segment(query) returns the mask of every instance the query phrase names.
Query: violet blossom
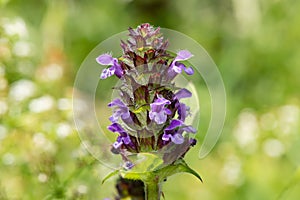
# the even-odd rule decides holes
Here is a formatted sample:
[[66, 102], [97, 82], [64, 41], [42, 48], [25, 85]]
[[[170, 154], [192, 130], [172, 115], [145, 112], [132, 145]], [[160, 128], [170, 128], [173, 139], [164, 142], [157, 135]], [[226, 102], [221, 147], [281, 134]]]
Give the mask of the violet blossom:
[[[111, 132], [118, 133], [116, 140], [112, 146], [112, 151], [121, 154], [124, 162], [129, 162], [128, 153], [158, 152], [168, 145], [179, 145], [184, 143], [184, 141], [192, 141], [192, 139], [189, 134], [197, 132], [193, 127], [185, 124], [185, 119], [191, 115], [189, 107], [180, 101], [184, 98], [190, 98], [193, 94], [185, 88], [179, 90], [174, 82], [174, 78], [183, 71], [188, 75], [192, 75], [194, 72], [192, 67], [186, 67], [185, 65], [190, 58], [194, 56], [187, 50], [179, 50], [176, 55], [172, 55], [167, 51], [168, 43], [161, 34], [159, 28], [155, 28], [147, 23], [139, 26], [135, 29], [129, 27], [129, 38], [125, 41], [121, 41], [122, 55], [116, 58], [106, 52], [95, 59], [99, 64], [110, 67], [103, 70], [101, 76], [102, 80], [114, 75], [120, 79], [121, 84], [114, 89], [119, 91], [120, 96], [107, 105], [113, 109], [113, 115], [109, 118], [112, 123], [108, 128]], [[196, 143], [193, 138], [193, 143], [187, 142], [187, 145], [191, 145]], [[189, 146], [181, 153], [183, 157]], [[178, 159], [181, 155], [173, 156]]]
[[151, 105], [150, 103], [150, 111], [149, 115], [150, 119], [155, 121], [157, 124], [161, 124], [165, 123], [167, 119], [167, 115], [170, 115], [171, 113], [171, 111], [165, 106], [170, 104], [172, 103], [168, 100], [162, 97], [158, 97]]
[[111, 76], [115, 74], [116, 76], [120, 78], [123, 74], [123, 72], [121, 66], [118, 62], [118, 59], [116, 58], [114, 58], [109, 54], [106, 53], [101, 55], [95, 60], [100, 64], [103, 65], [107, 65], [112, 66], [108, 68], [103, 70], [101, 75], [100, 78], [102, 79], [106, 79], [106, 78]]
[[193, 68], [191, 67], [188, 68], [183, 64], [178, 61], [184, 61], [189, 59], [194, 56], [187, 50], [182, 50], [178, 52], [177, 55], [171, 64], [170, 69], [169, 71], [173, 71], [177, 73], [178, 74], [182, 72], [182, 70], [184, 70], [186, 74], [191, 75], [194, 73]]
[[110, 107], [117, 107], [114, 111], [113, 115], [109, 118], [112, 123], [113, 123], [117, 122], [120, 117], [124, 120], [124, 121], [130, 118], [130, 114], [129, 109], [123, 102], [123, 101], [118, 98], [114, 100], [107, 105]]

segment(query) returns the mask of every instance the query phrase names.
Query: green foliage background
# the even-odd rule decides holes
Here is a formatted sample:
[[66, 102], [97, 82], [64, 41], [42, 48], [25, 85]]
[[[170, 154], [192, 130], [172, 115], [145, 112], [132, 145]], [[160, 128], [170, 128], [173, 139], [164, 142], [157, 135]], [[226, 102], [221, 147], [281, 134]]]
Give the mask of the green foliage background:
[[[110, 180], [101, 186], [101, 180], [110, 170], [99, 163], [87, 153], [74, 128], [72, 116], [72, 95], [74, 78], [81, 63], [89, 52], [99, 43], [112, 35], [145, 22], [158, 26], [177, 30], [195, 39], [208, 51], [216, 63], [223, 77], [228, 98], [227, 119], [221, 138], [211, 154], [203, 160], [197, 159], [201, 142], [187, 154], [187, 163], [201, 174], [204, 180], [203, 185], [195, 178], [186, 174], [177, 175], [169, 179], [164, 186], [165, 199], [206, 199], [210, 200], [227, 199], [233, 200], [272, 199], [299, 199], [300, 195], [299, 155], [300, 133], [300, 47], [300, 0], [230, 0], [226, 1], [208, 0], [151, 0], [25, 0], [0, 0], [0, 199], [101, 199], [115, 195], [114, 180]], [[104, 105], [99, 105], [99, 113]]]

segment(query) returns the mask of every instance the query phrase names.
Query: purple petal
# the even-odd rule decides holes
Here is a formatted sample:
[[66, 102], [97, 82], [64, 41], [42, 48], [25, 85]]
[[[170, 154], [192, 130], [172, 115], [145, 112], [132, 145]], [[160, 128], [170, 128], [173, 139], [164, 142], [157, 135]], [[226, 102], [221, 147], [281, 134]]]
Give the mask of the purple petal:
[[128, 134], [126, 137], [122, 137], [124, 143], [127, 144], [131, 143], [131, 140]]
[[187, 75], [193, 75], [194, 73], [194, 71], [192, 67], [186, 68], [185, 66], [184, 71], [185, 71]]
[[178, 127], [182, 125], [183, 123], [181, 120], [173, 119], [168, 127], [165, 128], [165, 131], [173, 130]]
[[191, 133], [195, 133], [198, 131], [196, 129], [191, 126], [185, 126], [187, 127], [183, 127], [181, 130]]
[[106, 79], [108, 77], [112, 76], [115, 72], [115, 67], [113, 66], [109, 68], [103, 70], [100, 76], [101, 79]]
[[114, 59], [116, 58], [113, 58], [110, 54], [104, 53], [106, 54], [103, 54], [96, 58], [96, 60], [99, 64], [104, 65], [113, 65], [114, 63]]
[[175, 63], [173, 66], [172, 64], [172, 69], [178, 74], [182, 72], [182, 68], [180, 66], [176, 66]]
[[165, 107], [164, 111], [167, 115], [171, 115], [172, 113], [172, 111], [170, 109], [166, 108]]
[[180, 90], [175, 94], [175, 97], [179, 100], [183, 98], [188, 98], [192, 96], [192, 93], [188, 90], [184, 88]]
[[116, 149], [117, 149], [124, 143], [121, 141], [119, 142], [117, 141], [113, 143], [113, 147]]
[[183, 61], [188, 59], [192, 57], [193, 55], [187, 50], [182, 50], [178, 52], [176, 57], [175, 60], [176, 61]]
[[188, 116], [189, 107], [184, 104], [185, 103], [180, 103], [178, 107], [178, 110], [177, 110], [179, 117], [178, 115], [178, 119], [179, 119], [184, 122], [186, 118], [187, 114]]
[[126, 107], [126, 105], [118, 98], [115, 99], [111, 102], [108, 104], [108, 107], [118, 106], [121, 107]]
[[171, 139], [173, 143], [178, 144], [182, 144], [184, 141], [184, 139], [182, 135], [180, 134], [173, 134], [175, 135], [171, 136]]
[[152, 121], [153, 120], [158, 124], [162, 124], [166, 122], [167, 118], [167, 116], [164, 111], [158, 112], [151, 112], [150, 110], [149, 117]]
[[112, 123], [116, 123], [121, 115], [122, 115], [122, 112], [118, 111], [115, 111], [111, 117], [109, 119]]
[[172, 113], [171, 112], [169, 109], [165, 108], [165, 105], [171, 104], [172, 103], [168, 100], [162, 97], [158, 97], [151, 105], [150, 103], [150, 108], [149, 117], [150, 119], [155, 121], [157, 124], [161, 124], [165, 123], [167, 119], [167, 115]]
[[[117, 107], [117, 109], [115, 109], [113, 114], [110, 118], [110, 121], [114, 123], [117, 122], [120, 117], [124, 120], [128, 119], [130, 117], [130, 115], [129, 108], [118, 98], [116, 99], [115, 99], [107, 105], [110, 107], [118, 106]], [[128, 120], [126, 121], [130, 122]]]
[[158, 105], [165, 105], [170, 104], [172, 103], [168, 100], [162, 97], [158, 97], [154, 102], [153, 104]]
[[163, 134], [162, 139], [162, 140], [167, 141], [169, 141], [171, 137], [171, 135], [169, 134]]
[[174, 64], [171, 64], [171, 66], [169, 68], [167, 73], [165, 74], [167, 78], [167, 80], [171, 80], [175, 78], [175, 77], [179, 74], [174, 71], [172, 66]]
[[116, 123], [114, 123], [109, 126], [108, 127], [109, 130], [113, 132], [126, 133], [124, 129], [122, 128], [120, 124]]
[[114, 74], [119, 78], [121, 78], [123, 74], [123, 70], [120, 65], [121, 64], [117, 63], [117, 61], [115, 61], [114, 66], [115, 66], [115, 70]]
[[128, 161], [126, 161], [123, 166], [126, 170], [129, 170], [133, 168], [134, 166], [134, 164], [132, 162]]

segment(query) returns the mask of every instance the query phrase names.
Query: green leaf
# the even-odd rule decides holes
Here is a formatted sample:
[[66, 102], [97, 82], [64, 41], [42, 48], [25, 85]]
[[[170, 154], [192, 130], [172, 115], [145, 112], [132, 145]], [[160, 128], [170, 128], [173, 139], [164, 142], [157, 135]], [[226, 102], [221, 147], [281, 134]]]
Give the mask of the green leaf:
[[112, 177], [118, 174], [119, 172], [119, 170], [116, 170], [110, 173], [102, 180], [102, 184], [105, 184], [103, 183]]
[[202, 183], [203, 181], [200, 175], [194, 170], [188, 166], [184, 160], [180, 160], [181, 164], [180, 162], [180, 166], [182, 170], [182, 172], [190, 173], [191, 174], [198, 178]]

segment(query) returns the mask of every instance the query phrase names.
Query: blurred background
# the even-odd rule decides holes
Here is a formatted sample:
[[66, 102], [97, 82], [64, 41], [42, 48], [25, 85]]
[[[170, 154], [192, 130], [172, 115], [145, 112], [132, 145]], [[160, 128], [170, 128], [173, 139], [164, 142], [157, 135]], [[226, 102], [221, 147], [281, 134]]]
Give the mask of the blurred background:
[[115, 196], [114, 178], [101, 185], [102, 178], [111, 171], [98, 162], [86, 151], [75, 130], [72, 115], [72, 94], [75, 75], [85, 57], [99, 43], [112, 35], [146, 22], [156, 26], [177, 30], [193, 38], [205, 48], [218, 66], [223, 78], [227, 95], [227, 117], [222, 135], [212, 153], [204, 159], [197, 159], [201, 142], [187, 154], [186, 161], [205, 179], [203, 184], [191, 175], [181, 174], [170, 178], [164, 185], [165, 198], [174, 200], [191, 199], [224, 200], [281, 199], [294, 200], [300, 197], [300, 64], [300, 0], [230, 0], [226, 1], [210, 0], [191, 0], [187, 1], [175, 0], [49, 0], [0, 0], [0, 199], [101, 199]]

